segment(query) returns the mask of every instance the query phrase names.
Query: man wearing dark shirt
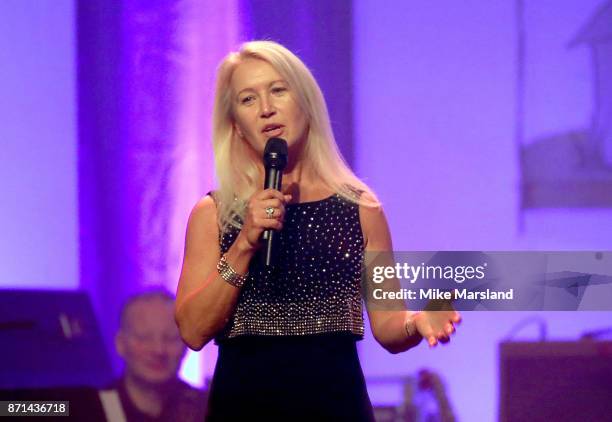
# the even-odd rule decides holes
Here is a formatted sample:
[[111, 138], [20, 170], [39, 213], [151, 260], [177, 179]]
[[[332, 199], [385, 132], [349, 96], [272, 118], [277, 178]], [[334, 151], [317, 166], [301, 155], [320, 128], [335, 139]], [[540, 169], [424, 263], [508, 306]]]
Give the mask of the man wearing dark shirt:
[[120, 328], [115, 339], [116, 350], [126, 363], [123, 375], [114, 385], [118, 393], [127, 422], [176, 421], [186, 422], [203, 420], [206, 401], [205, 393], [190, 386], [178, 378], [178, 371], [186, 350], [174, 321], [174, 297], [163, 290], [157, 290], [140, 294], [128, 300], [121, 311]]

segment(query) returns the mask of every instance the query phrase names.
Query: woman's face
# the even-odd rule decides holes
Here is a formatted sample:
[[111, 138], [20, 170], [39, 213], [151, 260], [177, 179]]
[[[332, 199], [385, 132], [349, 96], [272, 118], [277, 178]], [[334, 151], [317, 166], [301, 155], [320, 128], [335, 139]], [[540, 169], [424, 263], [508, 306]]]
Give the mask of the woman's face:
[[259, 155], [263, 154], [266, 143], [270, 138], [277, 137], [285, 139], [290, 150], [305, 138], [308, 124], [307, 119], [300, 107], [291, 88], [278, 72], [266, 61], [255, 59], [248, 59], [240, 63], [234, 71], [231, 81], [232, 99], [232, 107], [235, 120], [235, 127], [239, 136]]

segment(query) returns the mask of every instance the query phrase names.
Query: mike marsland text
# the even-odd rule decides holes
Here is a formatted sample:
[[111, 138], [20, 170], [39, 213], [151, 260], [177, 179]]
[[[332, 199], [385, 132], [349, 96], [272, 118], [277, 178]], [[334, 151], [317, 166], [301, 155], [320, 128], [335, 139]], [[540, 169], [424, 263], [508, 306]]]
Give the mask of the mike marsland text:
[[443, 290], [436, 288], [422, 288], [417, 290], [406, 289], [402, 289], [391, 291], [386, 291], [382, 289], [374, 289], [372, 295], [375, 300], [459, 300], [513, 300], [514, 296], [514, 289], [510, 289], [505, 291], [501, 291], [488, 289], [480, 291], [471, 291], [465, 288], [461, 289], [456, 288], [452, 290]]

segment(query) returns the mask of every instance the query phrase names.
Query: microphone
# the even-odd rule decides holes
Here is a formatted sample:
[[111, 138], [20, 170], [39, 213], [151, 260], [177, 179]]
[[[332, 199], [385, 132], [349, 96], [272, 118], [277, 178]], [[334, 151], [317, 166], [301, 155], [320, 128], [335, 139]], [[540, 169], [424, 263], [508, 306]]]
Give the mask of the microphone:
[[[286, 140], [279, 138], [270, 138], [267, 142], [264, 150], [263, 159], [265, 170], [265, 176], [264, 189], [273, 189], [280, 190], [282, 182], [282, 173], [287, 164], [288, 158], [288, 150]], [[275, 258], [274, 252], [276, 240], [275, 231], [271, 229], [266, 229], [262, 235], [262, 241], [264, 244], [264, 262], [266, 266], [273, 266]]]

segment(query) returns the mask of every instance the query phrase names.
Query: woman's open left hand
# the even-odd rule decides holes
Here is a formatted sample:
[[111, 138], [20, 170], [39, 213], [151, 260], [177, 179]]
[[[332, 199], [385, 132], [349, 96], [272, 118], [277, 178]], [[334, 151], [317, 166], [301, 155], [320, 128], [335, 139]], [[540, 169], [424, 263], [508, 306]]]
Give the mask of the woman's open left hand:
[[443, 311], [422, 311], [414, 315], [413, 320], [417, 330], [428, 343], [430, 347], [434, 347], [439, 343], [449, 343], [450, 337], [456, 330], [455, 325], [461, 323], [461, 317], [458, 311], [452, 310], [445, 310]]

